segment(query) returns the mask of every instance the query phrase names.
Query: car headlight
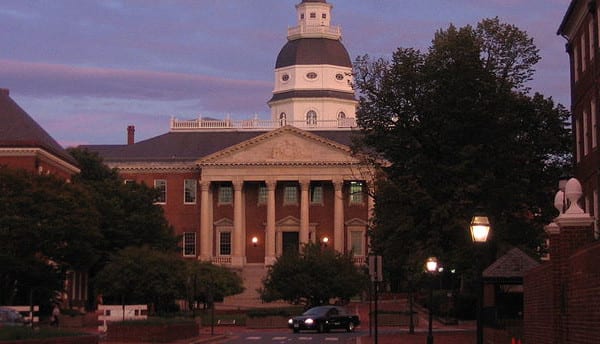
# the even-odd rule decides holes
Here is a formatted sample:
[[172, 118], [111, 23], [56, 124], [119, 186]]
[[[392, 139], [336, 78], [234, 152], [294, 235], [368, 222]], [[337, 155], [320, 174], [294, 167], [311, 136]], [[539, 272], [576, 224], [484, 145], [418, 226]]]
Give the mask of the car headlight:
[[293, 319], [290, 318], [288, 321], [288, 324], [291, 324], [289, 325], [293, 324]]
[[305, 320], [305, 324], [310, 325], [312, 325], [314, 322], [314, 320], [310, 318], [309, 318]]

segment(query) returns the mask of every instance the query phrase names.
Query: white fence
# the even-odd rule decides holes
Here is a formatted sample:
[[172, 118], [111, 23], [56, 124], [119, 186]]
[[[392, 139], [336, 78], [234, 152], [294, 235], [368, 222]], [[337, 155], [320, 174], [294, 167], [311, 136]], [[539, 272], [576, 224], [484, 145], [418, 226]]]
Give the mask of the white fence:
[[35, 305], [34, 307], [33, 305], [33, 312], [31, 306], [6, 306], [6, 307], [14, 310], [20, 313], [27, 322], [38, 323], [39, 321], [39, 317], [34, 314], [39, 312], [39, 306]]
[[98, 320], [99, 324], [98, 329], [100, 331], [106, 332], [107, 328], [107, 323], [111, 322], [127, 320], [143, 320], [147, 319], [148, 309], [148, 305], [98, 305]]

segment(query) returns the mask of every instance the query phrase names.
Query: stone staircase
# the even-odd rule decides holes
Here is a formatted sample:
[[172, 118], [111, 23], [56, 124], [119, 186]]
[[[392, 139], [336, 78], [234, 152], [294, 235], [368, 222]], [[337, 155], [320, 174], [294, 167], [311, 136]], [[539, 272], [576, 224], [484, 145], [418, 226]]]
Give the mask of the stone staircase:
[[246, 264], [239, 272], [243, 280], [245, 290], [240, 294], [226, 297], [222, 303], [216, 303], [216, 309], [242, 309], [255, 308], [280, 307], [288, 304], [283, 302], [263, 303], [257, 290], [262, 287], [262, 280], [267, 275], [268, 269], [262, 264]]

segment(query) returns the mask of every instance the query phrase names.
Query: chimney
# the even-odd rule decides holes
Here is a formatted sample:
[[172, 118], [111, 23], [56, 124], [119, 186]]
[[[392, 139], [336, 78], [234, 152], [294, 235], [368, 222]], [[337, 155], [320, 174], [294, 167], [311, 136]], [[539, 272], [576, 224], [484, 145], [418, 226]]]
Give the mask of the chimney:
[[133, 125], [128, 125], [127, 130], [127, 144], [130, 145], [134, 144], [135, 142], [135, 126]]
[[0, 95], [9, 96], [9, 89], [5, 88], [0, 88]]

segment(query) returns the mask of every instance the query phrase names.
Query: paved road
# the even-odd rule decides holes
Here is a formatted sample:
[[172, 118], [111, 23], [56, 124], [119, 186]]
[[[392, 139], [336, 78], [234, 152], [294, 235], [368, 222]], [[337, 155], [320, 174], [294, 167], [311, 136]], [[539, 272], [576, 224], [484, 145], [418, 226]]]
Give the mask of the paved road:
[[359, 337], [367, 335], [369, 334], [363, 331], [358, 331], [354, 333], [340, 332], [319, 333], [311, 332], [303, 332], [295, 334], [290, 331], [273, 332], [273, 331], [258, 332], [238, 333], [231, 336], [226, 340], [220, 343], [235, 344], [268, 343], [277, 344], [281, 343], [290, 344], [300, 343], [305, 344], [356, 344]]

